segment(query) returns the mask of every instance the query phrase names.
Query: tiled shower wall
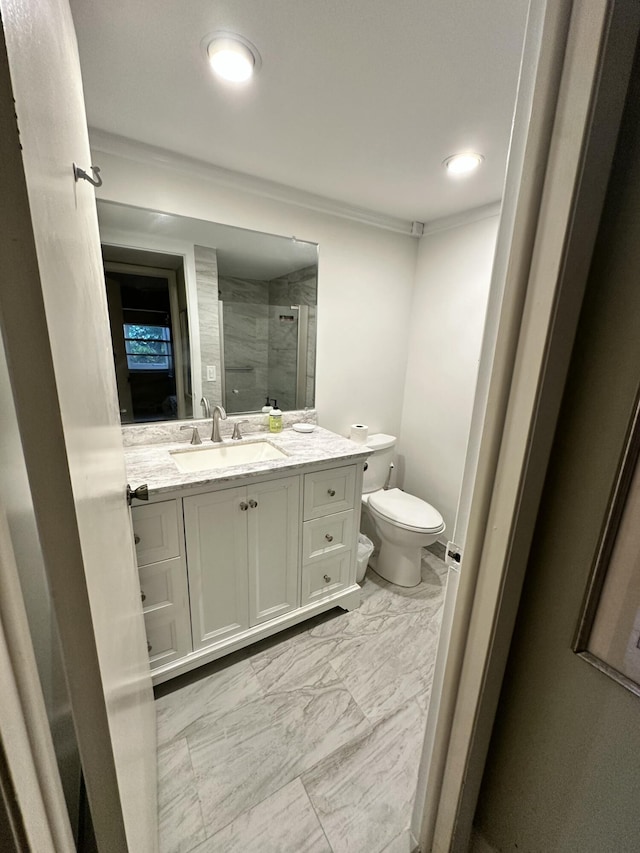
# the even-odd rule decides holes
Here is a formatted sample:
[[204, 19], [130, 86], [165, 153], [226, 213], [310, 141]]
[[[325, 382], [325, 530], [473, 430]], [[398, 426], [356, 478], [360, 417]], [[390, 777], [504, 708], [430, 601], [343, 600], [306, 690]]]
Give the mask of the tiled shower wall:
[[287, 410], [296, 408], [297, 322], [291, 322], [280, 317], [297, 316], [298, 312], [290, 307], [296, 305], [309, 306], [309, 332], [306, 365], [306, 400], [301, 404], [308, 408], [314, 405], [315, 389], [316, 310], [317, 294], [317, 268], [312, 266], [269, 281], [269, 360], [268, 381], [271, 395], [277, 399], [280, 407]]
[[[227, 412], [257, 411], [264, 405], [266, 396], [277, 399], [279, 407], [284, 410], [296, 409], [296, 382], [298, 311], [291, 308], [295, 305], [309, 305], [309, 343], [306, 362], [306, 399], [302, 405], [313, 408], [315, 392], [315, 359], [317, 272], [314, 266], [268, 281], [260, 281], [235, 277], [216, 272], [215, 296], [223, 301], [224, 352]], [[214, 316], [207, 298], [206, 302], [207, 322]], [[211, 270], [211, 258], [208, 267], [201, 263], [203, 275]], [[198, 277], [199, 291], [201, 278], [200, 272]], [[213, 340], [209, 333], [205, 340]], [[217, 319], [218, 310], [216, 302], [215, 314]]]
[[223, 275], [219, 277], [220, 296], [223, 302], [223, 322], [226, 392], [226, 407], [228, 412], [257, 411], [264, 405], [268, 387], [268, 349], [269, 325], [268, 285], [264, 282]]

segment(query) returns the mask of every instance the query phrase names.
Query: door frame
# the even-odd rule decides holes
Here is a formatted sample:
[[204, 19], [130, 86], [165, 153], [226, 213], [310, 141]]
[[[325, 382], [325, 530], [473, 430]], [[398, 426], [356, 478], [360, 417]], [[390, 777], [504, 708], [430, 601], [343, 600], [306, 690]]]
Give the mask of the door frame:
[[182, 420], [186, 418], [186, 392], [184, 378], [183, 344], [180, 323], [180, 315], [177, 285], [177, 277], [174, 269], [151, 267], [123, 262], [104, 261], [104, 272], [119, 272], [127, 274], [153, 277], [166, 279], [168, 283], [170, 310], [174, 369], [176, 386], [177, 408], [177, 419]]
[[[477, 463], [464, 471], [473, 484], [468, 533], [439, 705], [431, 716], [413, 825], [423, 851], [466, 851], [523, 583], [532, 535], [615, 146], [640, 26], [640, 8], [630, 0], [595, 0], [591, 4], [532, 1], [527, 36], [537, 38], [539, 64], [529, 116], [521, 116], [538, 135], [538, 157], [529, 164], [528, 187], [525, 172], [513, 176], [514, 155], [518, 169], [517, 123], [514, 132], [496, 260], [504, 264], [505, 301], [501, 308], [486, 398], [487, 418], [483, 418]], [[552, 119], [545, 148], [544, 123], [535, 126], [543, 113]], [[505, 209], [511, 218], [508, 243], [503, 229]], [[534, 191], [536, 170], [542, 180], [537, 198]], [[511, 193], [521, 194], [508, 211]]]

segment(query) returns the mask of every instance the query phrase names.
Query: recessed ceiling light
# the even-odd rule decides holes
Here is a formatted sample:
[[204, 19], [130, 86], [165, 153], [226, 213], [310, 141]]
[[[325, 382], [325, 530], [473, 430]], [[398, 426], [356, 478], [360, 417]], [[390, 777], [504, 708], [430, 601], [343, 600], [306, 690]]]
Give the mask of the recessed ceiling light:
[[243, 37], [228, 33], [217, 33], [212, 36], [207, 37], [206, 53], [212, 69], [216, 75], [228, 82], [241, 83], [248, 81], [260, 66], [260, 57], [255, 47]]
[[451, 156], [444, 160], [443, 164], [450, 174], [459, 175], [466, 174], [472, 172], [481, 164], [484, 159], [483, 155], [473, 152], [463, 152]]

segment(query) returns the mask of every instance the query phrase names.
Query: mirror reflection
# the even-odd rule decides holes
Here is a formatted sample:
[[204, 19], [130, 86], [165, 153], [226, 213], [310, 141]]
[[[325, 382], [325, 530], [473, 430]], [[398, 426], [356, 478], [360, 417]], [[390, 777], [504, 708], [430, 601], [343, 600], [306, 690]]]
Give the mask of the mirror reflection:
[[203, 416], [202, 397], [212, 405], [222, 404], [230, 414], [260, 411], [267, 400], [284, 410], [313, 407], [315, 399], [316, 328], [318, 246], [313, 243], [98, 200], [98, 210], [116, 375], [122, 423], [132, 423]]

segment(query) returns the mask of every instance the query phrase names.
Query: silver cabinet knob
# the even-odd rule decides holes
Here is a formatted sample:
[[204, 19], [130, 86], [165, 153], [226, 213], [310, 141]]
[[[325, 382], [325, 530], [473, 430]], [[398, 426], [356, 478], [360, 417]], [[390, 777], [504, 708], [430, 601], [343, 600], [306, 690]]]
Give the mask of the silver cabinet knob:
[[252, 508], [252, 509], [257, 507], [258, 505], [257, 501], [256, 501], [252, 499], [250, 500], [249, 501], [249, 507]]
[[247, 511], [249, 507], [249, 505], [245, 502], [244, 501], [240, 503], [240, 509], [243, 511]]
[[336, 493], [335, 490], [330, 488], [329, 490], [328, 488], [328, 494], [330, 497], [334, 497]]
[[140, 591], [141, 596], [141, 600], [143, 603], [146, 599], [146, 595], [143, 590]]
[[141, 540], [139, 535], [135, 534], [134, 535], [134, 541], [135, 545], [137, 545], [139, 544]]
[[330, 583], [331, 579], [331, 577], [326, 574], [323, 576], [326, 583]]
[[330, 534], [328, 532], [325, 536], [325, 538], [328, 542], [332, 542], [334, 537]]

